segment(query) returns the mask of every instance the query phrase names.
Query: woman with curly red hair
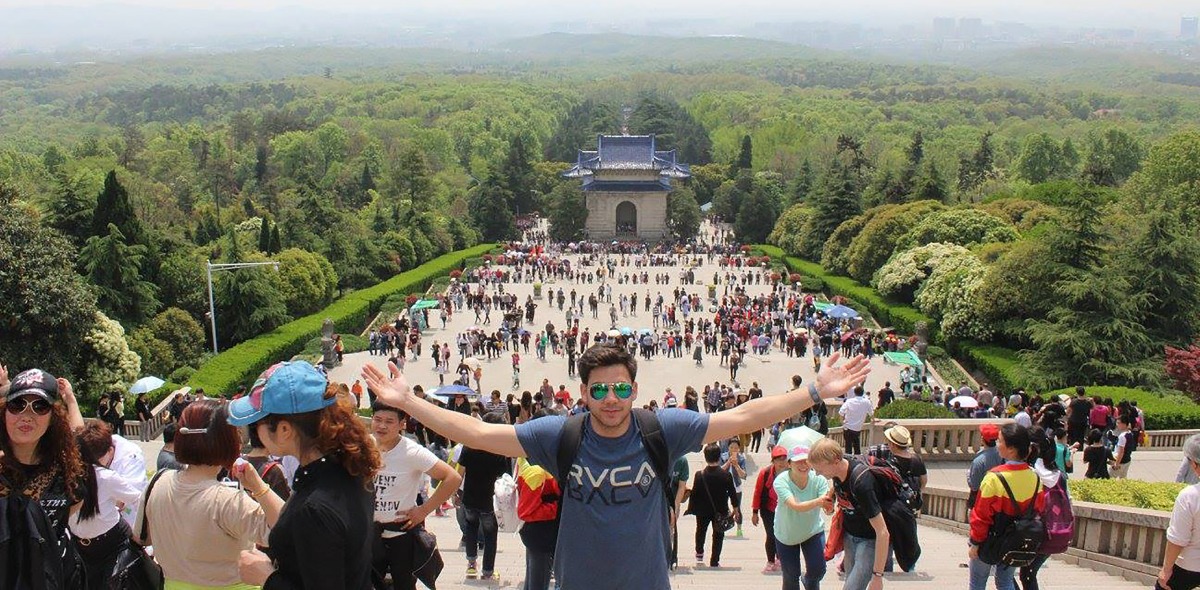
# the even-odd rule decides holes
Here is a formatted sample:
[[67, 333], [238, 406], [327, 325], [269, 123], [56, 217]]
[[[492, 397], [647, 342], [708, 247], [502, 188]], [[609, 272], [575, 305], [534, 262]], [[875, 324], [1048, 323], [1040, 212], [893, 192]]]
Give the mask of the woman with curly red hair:
[[337, 388], [329, 384], [325, 376], [304, 361], [278, 363], [259, 376], [249, 395], [229, 404], [229, 424], [252, 427], [271, 455], [297, 457], [301, 466], [294, 476], [292, 494], [268, 538], [273, 560], [255, 551], [243, 552], [239, 567], [243, 582], [272, 590], [343, 588], [349, 590], [370, 590], [374, 507], [373, 477], [380, 466], [380, 456], [365, 426], [349, 404], [338, 403]]
[[0, 386], [6, 386], [4, 420], [0, 436], [0, 520], [6, 530], [0, 530], [0, 538], [8, 538], [8, 542], [0, 545], [0, 588], [21, 588], [35, 582], [51, 587], [78, 587], [83, 584], [82, 573], [67, 535], [68, 515], [79, 510], [85, 495], [84, 468], [72, 428], [83, 424], [70, 383], [39, 369], [30, 369], [19, 374], [8, 384], [6, 371], [0, 366]]

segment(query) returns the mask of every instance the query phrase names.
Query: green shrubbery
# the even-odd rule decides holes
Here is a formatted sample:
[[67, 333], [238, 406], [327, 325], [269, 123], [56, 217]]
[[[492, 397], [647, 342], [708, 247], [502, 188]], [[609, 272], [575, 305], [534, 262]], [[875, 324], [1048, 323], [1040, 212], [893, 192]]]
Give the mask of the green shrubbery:
[[1177, 496], [1187, 484], [1167, 482], [1148, 482], [1133, 480], [1096, 479], [1071, 479], [1067, 485], [1073, 500], [1078, 501], [1164, 511], [1171, 511]]
[[324, 319], [331, 318], [338, 333], [357, 334], [390, 295], [412, 291], [422, 291], [436, 277], [447, 275], [451, 269], [459, 267], [465, 258], [479, 255], [492, 249], [494, 244], [485, 244], [476, 247], [447, 254], [374, 286], [347, 294], [320, 312], [295, 320], [267, 333], [239, 344], [206, 361], [189, 380], [190, 385], [215, 393], [230, 393], [239, 385], [249, 383], [263, 370], [275, 362], [288, 359], [302, 351], [306, 343], [320, 332]]
[[979, 343], [971, 341], [956, 342], [954, 346], [958, 350], [960, 357], [965, 359], [986, 376], [992, 391], [1008, 394], [1022, 386], [1016, 372], [1020, 359], [1017, 352], [1000, 346]]
[[933, 419], [956, 418], [955, 413], [941, 405], [930, 402], [902, 399], [898, 399], [875, 411], [875, 418], [879, 420], [910, 419]]

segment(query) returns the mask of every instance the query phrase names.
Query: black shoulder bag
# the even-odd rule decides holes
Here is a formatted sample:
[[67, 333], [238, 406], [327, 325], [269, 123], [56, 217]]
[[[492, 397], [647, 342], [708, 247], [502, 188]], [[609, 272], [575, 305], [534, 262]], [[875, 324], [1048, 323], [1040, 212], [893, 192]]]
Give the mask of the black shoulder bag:
[[[118, 555], [108, 587], [112, 590], [163, 590], [165, 583], [165, 578], [161, 567], [145, 550], [144, 546], [130, 538], [128, 545]], [[143, 543], [147, 540], [148, 528], [148, 508], [152, 490], [166, 469], [157, 472], [148, 484], [143, 503], [138, 536]]]

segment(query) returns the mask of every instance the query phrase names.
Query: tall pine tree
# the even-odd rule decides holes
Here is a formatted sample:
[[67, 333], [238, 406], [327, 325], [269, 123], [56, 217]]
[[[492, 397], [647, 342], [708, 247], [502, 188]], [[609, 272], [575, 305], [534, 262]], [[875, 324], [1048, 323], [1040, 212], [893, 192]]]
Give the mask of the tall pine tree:
[[270, 243], [271, 234], [270, 229], [270, 223], [264, 215], [261, 220], [259, 235], [258, 246], [259, 251], [267, 254], [271, 254]]
[[87, 274], [89, 281], [96, 292], [99, 307], [114, 318], [131, 325], [139, 324], [149, 319], [158, 308], [157, 287], [141, 278], [140, 265], [146, 251], [146, 246], [127, 244], [124, 236], [115, 224], [109, 223], [106, 236], [92, 236], [80, 252], [80, 262]]
[[1119, 267], [1126, 269], [1132, 294], [1146, 297], [1148, 305], [1145, 322], [1152, 336], [1156, 341], [1175, 346], [1185, 346], [1193, 343], [1200, 329], [1200, 242], [1181, 220], [1177, 209], [1159, 206], [1147, 214], [1139, 225], [1143, 232], [1136, 240], [1128, 241], [1121, 254]]
[[751, 136], [747, 134], [742, 137], [740, 152], [733, 168], [734, 175], [739, 170], [747, 169], [752, 169], [753, 165], [753, 150]]
[[814, 209], [801, 243], [803, 251], [809, 260], [819, 260], [825, 243], [841, 223], [861, 213], [862, 209], [858, 174], [854, 167], [843, 163], [840, 158], [835, 158], [819, 186], [808, 200]]
[[143, 228], [134, 211], [126, 189], [118, 180], [115, 171], [111, 171], [106, 175], [103, 188], [97, 199], [97, 203], [92, 217], [91, 236], [109, 236], [109, 224], [115, 225], [118, 229], [126, 243], [146, 245], [146, 238]]

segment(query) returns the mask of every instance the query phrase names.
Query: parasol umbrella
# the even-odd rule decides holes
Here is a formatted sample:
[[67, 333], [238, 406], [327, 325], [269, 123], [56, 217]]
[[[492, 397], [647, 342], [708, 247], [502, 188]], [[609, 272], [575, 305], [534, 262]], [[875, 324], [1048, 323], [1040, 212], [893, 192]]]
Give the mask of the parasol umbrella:
[[476, 369], [481, 367], [481, 362], [478, 358], [472, 357], [468, 357], [463, 359], [462, 363], [467, 365], [472, 369]]
[[851, 308], [843, 305], [835, 305], [824, 311], [826, 316], [836, 319], [851, 319], [859, 317], [859, 313]]
[[620, 335], [629, 336], [633, 334], [633, 329], [630, 327], [621, 327], [619, 330]]
[[163, 379], [153, 376], [148, 376], [140, 379], [133, 384], [129, 390], [130, 394], [138, 395], [142, 393], [148, 393], [161, 387], [166, 383]]
[[802, 446], [811, 448], [816, 442], [825, 436], [806, 426], [800, 426], [782, 431], [779, 437], [778, 445], [788, 450], [798, 446]]
[[653, 334], [653, 330], [649, 328], [642, 328], [639, 330], [639, 334], [646, 335], [648, 335]]
[[614, 338], [618, 337], [621, 335], [619, 330], [613, 329], [607, 331], [607, 336]]
[[963, 395], [951, 399], [949, 404], [952, 408], [957, 403], [960, 408], [977, 408], [979, 404], [975, 398]]
[[439, 387], [430, 392], [430, 395], [448, 403], [457, 395], [463, 395], [470, 399], [477, 398], [478, 394], [475, 390], [469, 387], [460, 385], [448, 385]]

